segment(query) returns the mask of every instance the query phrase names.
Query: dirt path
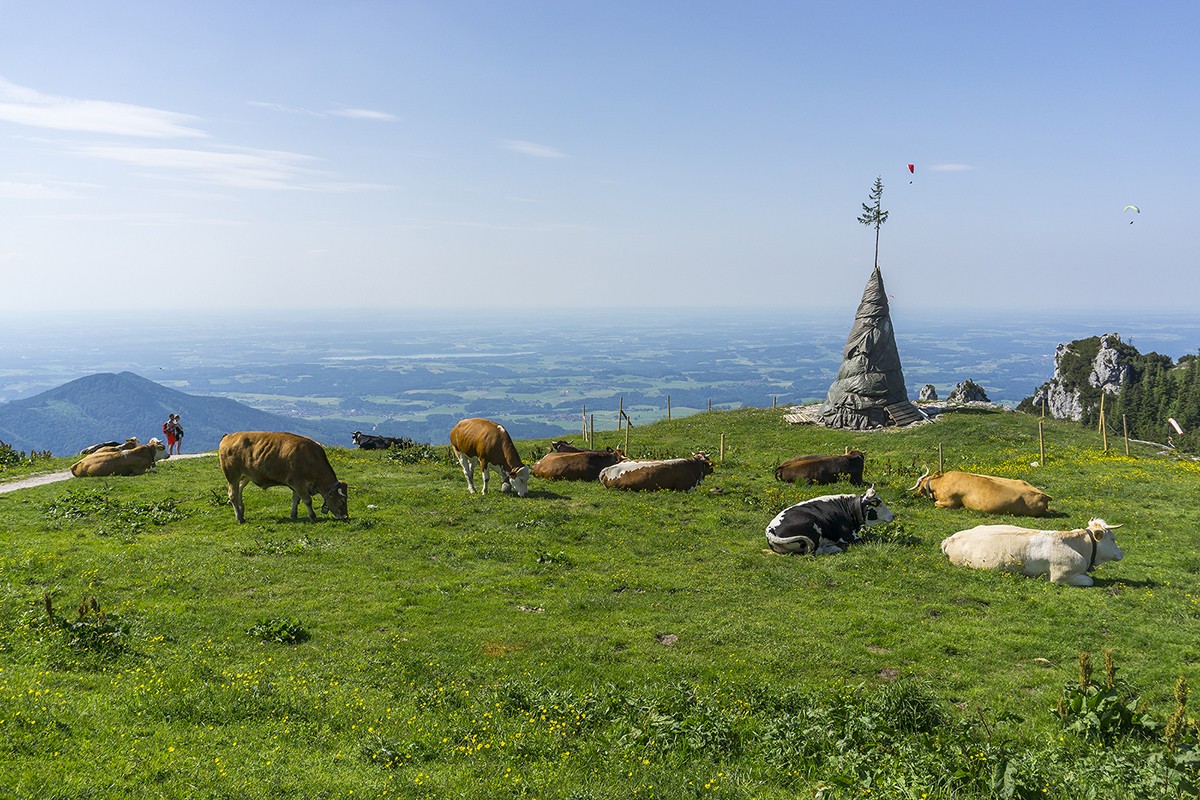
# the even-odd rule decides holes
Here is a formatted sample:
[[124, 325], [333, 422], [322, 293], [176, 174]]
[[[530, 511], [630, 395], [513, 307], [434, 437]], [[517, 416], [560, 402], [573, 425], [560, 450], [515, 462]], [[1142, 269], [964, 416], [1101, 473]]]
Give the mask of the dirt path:
[[[0, 494], [12, 492], [17, 490], [39, 486], [71, 479], [73, 477], [69, 469], [58, 472], [36, 475], [5, 482], [0, 482]], [[169, 464], [173, 460], [203, 457], [216, 455], [215, 451], [202, 453], [176, 455], [157, 461], [156, 464]]]

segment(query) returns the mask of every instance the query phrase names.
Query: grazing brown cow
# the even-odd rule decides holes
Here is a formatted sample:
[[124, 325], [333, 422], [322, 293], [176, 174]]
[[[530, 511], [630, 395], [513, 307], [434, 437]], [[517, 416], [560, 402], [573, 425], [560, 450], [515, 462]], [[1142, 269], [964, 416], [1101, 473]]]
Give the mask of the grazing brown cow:
[[788, 482], [804, 481], [809, 484], [827, 484], [836, 482], [840, 476], [846, 475], [852, 484], [859, 485], [865, 484], [862, 477], [864, 466], [865, 456], [861, 451], [848, 449], [844, 455], [836, 456], [809, 455], [795, 457], [784, 462], [775, 469], [774, 473], [777, 480]]
[[153, 468], [159, 453], [167, 449], [155, 437], [146, 444], [127, 449], [101, 449], [86, 456], [72, 466], [70, 471], [76, 477], [97, 477], [141, 475]]
[[497, 423], [483, 418], [470, 418], [458, 422], [450, 432], [451, 447], [458, 458], [470, 492], [475, 493], [473, 475], [476, 465], [480, 466], [482, 477], [482, 493], [486, 494], [488, 483], [488, 469], [494, 469], [502, 476], [501, 492], [513, 492], [522, 497], [527, 496], [530, 468], [524, 465], [516, 448], [506, 430]]
[[625, 460], [622, 451], [609, 448], [605, 450], [590, 450], [574, 452], [567, 451], [551, 452], [532, 466], [532, 475], [544, 479], [559, 480], [593, 481], [598, 480], [601, 470]]
[[297, 519], [298, 504], [303, 500], [311, 521], [317, 520], [312, 503], [312, 494], [321, 494], [324, 500], [322, 511], [327, 511], [339, 519], [348, 519], [348, 485], [338, 480], [323, 447], [315, 441], [295, 434], [279, 432], [239, 432], [224, 435], [219, 446], [219, 462], [228, 484], [228, 497], [239, 523], [244, 522], [243, 489], [249, 481], [264, 489], [275, 486], [286, 486], [292, 489], [291, 519]]
[[962, 472], [939, 472], [932, 475], [927, 471], [909, 491], [929, 497], [941, 508], [958, 508], [963, 507], [989, 513], [1040, 517], [1048, 514], [1048, 504], [1052, 497], [1026, 481]]
[[703, 453], [698, 453], [688, 458], [662, 460], [624, 461], [604, 469], [600, 474], [600, 483], [609, 488], [645, 491], [664, 489], [678, 491], [690, 491], [700, 484], [704, 477], [714, 471], [714, 463]]

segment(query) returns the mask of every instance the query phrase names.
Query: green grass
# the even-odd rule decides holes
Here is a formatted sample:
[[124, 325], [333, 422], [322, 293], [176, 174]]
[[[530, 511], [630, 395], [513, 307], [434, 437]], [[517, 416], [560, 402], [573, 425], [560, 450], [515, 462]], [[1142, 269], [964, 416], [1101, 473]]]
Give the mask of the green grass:
[[[1141, 448], [1104, 454], [1095, 433], [1064, 423], [1046, 422], [1047, 464], [1038, 467], [1037, 419], [1008, 412], [957, 413], [912, 430], [854, 433], [785, 425], [780, 411], [741, 409], [633, 428], [630, 450], [665, 457], [726, 448], [716, 472], [693, 493], [620, 493], [589, 484], [533, 481], [528, 498], [469, 495], [456, 462], [401, 464], [378, 452], [329, 448], [336, 471], [351, 487], [351, 521], [291, 522], [289, 492], [246, 490], [246, 525], [236, 525], [215, 458], [168, 462], [144, 477], [67, 481], [0, 496], [0, 796], [39, 798], [130, 797], [1047, 797], [1195, 796], [1194, 728], [1172, 752], [1153, 736], [1115, 735], [1095, 742], [1051, 713], [1077, 675], [1077, 653], [1112, 651], [1122, 681], [1161, 727], [1175, 708], [1173, 689], [1180, 674], [1197, 683], [1200, 623], [1197, 466]], [[1079, 527], [1096, 515], [1118, 524], [1125, 560], [1100, 566], [1089, 589], [950, 567], [937, 546], [951, 532], [985, 522], [1026, 520], [939, 509], [906, 493], [925, 465], [936, 466], [939, 444], [947, 467], [1027, 478], [1055, 497], [1046, 527]], [[873, 543], [819, 559], [764, 554], [764, 525], [783, 507], [814, 496], [853, 488], [780, 485], [770, 471], [786, 457], [850, 446], [867, 452], [867, 476], [898, 516]], [[77, 605], [93, 596], [99, 609], [78, 619]], [[624, 444], [624, 435], [608, 431], [598, 445]], [[45, 612], [48, 593], [59, 623]]]

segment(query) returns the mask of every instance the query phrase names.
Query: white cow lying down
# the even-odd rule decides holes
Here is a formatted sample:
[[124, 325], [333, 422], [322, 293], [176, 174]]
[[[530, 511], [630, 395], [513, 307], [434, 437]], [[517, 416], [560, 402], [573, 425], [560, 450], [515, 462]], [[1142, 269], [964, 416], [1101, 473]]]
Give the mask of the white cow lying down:
[[963, 567], [1016, 572], [1033, 577], [1048, 575], [1050, 582], [1089, 587], [1094, 582], [1088, 573], [1098, 564], [1122, 559], [1123, 553], [1116, 543], [1112, 531], [1121, 525], [1110, 525], [1101, 518], [1091, 519], [1087, 528], [1068, 531], [1050, 531], [1030, 529], [1009, 525], [984, 525], [958, 532], [943, 540], [941, 548], [952, 564]]

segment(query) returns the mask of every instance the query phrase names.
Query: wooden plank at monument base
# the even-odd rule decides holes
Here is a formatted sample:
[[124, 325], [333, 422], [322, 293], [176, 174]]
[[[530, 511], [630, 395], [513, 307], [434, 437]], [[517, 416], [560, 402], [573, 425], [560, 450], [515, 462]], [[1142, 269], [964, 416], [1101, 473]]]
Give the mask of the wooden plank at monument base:
[[792, 407], [789, 413], [785, 414], [784, 421], [790, 424], [817, 424], [819, 417], [820, 405], [812, 405], [804, 407]]
[[913, 403], [907, 400], [895, 403], [885, 407], [885, 410], [897, 426], [905, 426], [921, 421], [926, 418]]

